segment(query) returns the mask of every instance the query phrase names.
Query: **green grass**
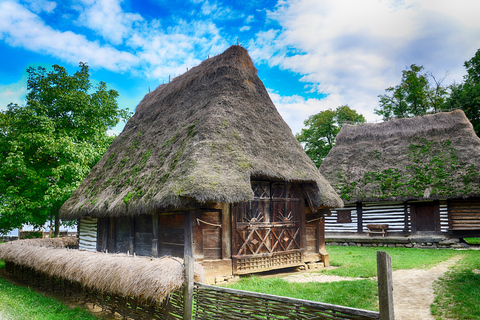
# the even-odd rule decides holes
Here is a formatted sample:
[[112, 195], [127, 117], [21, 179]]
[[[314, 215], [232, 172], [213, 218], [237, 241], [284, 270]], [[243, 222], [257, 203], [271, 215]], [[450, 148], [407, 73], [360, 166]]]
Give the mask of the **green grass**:
[[[12, 320], [22, 320], [26, 319], [33, 320], [67, 320], [71, 319], [94, 320], [101, 319], [96, 317], [84, 310], [78, 308], [72, 309], [52, 298], [47, 297], [40, 293], [33, 291], [29, 287], [18, 286], [0, 277], [0, 318]], [[4, 267], [4, 262], [0, 260], [0, 269]]]
[[469, 244], [480, 244], [480, 238], [464, 238], [465, 241]]
[[[276, 278], [264, 278], [253, 276], [242, 278], [237, 284], [229, 285], [231, 288], [297, 298], [328, 303], [362, 309], [378, 311], [378, 295], [377, 282], [369, 279], [353, 281], [344, 281], [328, 283], [289, 283], [284, 280]], [[319, 274], [366, 278], [375, 277], [377, 273], [376, 256], [376, 251], [386, 251], [392, 258], [393, 270], [418, 268], [422, 269], [429, 268], [458, 254], [463, 254], [464, 251], [434, 249], [430, 250], [409, 248], [330, 246], [326, 248], [329, 254], [331, 266], [339, 267], [331, 270], [320, 270]]]
[[446, 249], [423, 249], [409, 248], [369, 247], [335, 246], [328, 246], [327, 251], [330, 257], [330, 262], [332, 266], [338, 266], [338, 268], [333, 270], [328, 270], [320, 271], [324, 274], [353, 277], [359, 277], [366, 278], [376, 276], [377, 272], [376, 257], [376, 251], [385, 251], [392, 257], [392, 270], [417, 268], [422, 269], [427, 269], [458, 254], [458, 251]]
[[469, 250], [460, 252], [466, 256], [459, 262], [438, 281], [434, 285], [436, 298], [431, 308], [433, 314], [439, 319], [480, 319], [480, 251]]
[[279, 278], [261, 278], [256, 276], [244, 277], [237, 283], [229, 286], [230, 288], [258, 292], [301, 299], [341, 305], [356, 308], [371, 310], [378, 310], [378, 291], [376, 281], [371, 280], [347, 281], [341, 281], [333, 283], [319, 283], [315, 282], [303, 283], [291, 283]]

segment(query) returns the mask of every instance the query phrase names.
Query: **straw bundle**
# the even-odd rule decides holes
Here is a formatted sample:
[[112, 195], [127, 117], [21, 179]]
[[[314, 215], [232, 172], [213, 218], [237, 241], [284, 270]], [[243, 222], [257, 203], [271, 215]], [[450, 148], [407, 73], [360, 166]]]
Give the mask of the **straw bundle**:
[[62, 248], [76, 246], [78, 245], [78, 238], [74, 236], [69, 237], [49, 238], [41, 238], [27, 239], [19, 240], [12, 242], [18, 245], [23, 245], [34, 246], [45, 247]]
[[[30, 245], [23, 241], [15, 241], [0, 245], [0, 259], [22, 266], [28, 267], [53, 277], [60, 278], [80, 283], [84, 286], [104, 292], [132, 297], [140, 300], [159, 303], [172, 292], [182, 287], [184, 282], [183, 260], [169, 257], [155, 258], [132, 256], [121, 254], [109, 254], [97, 252], [64, 249], [42, 246]], [[200, 281], [203, 276], [203, 268], [195, 263], [195, 281]]]

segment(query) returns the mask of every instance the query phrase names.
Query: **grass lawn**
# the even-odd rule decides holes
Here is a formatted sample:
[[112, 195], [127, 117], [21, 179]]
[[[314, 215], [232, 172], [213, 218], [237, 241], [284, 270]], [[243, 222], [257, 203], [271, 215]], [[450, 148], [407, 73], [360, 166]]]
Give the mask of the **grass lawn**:
[[[29, 319], [36, 320], [67, 320], [71, 319], [94, 320], [99, 320], [100, 318], [94, 316], [88, 312], [78, 308], [72, 309], [52, 298], [47, 297], [40, 293], [33, 291], [29, 287], [18, 286], [0, 277], [0, 319], [19, 320]], [[4, 262], [0, 260], [0, 269], [4, 267]]]
[[[386, 251], [392, 258], [392, 265], [394, 270], [415, 268], [424, 269], [429, 268], [456, 255], [464, 255], [469, 258], [464, 261], [465, 268], [469, 269], [476, 268], [480, 269], [480, 251], [459, 251], [455, 250], [375, 247], [358, 247], [330, 246], [326, 248], [329, 253], [331, 265], [339, 267], [333, 270], [322, 270], [318, 272], [323, 274], [353, 277], [369, 278], [376, 275], [376, 251]], [[378, 299], [377, 282], [369, 279], [354, 281], [345, 281], [329, 283], [290, 283], [278, 278], [263, 278], [252, 276], [242, 278], [237, 284], [229, 285], [229, 287], [239, 289], [286, 296], [370, 310], [378, 311]], [[455, 319], [473, 319], [464, 316], [480, 305], [480, 295], [472, 293], [469, 297], [472, 301], [472, 306], [465, 306], [467, 311]], [[465, 298], [457, 295], [458, 288], [454, 288], [448, 299], [443, 299], [445, 308], [449, 309], [448, 304], [454, 301], [458, 304]], [[458, 277], [447, 282], [442, 281], [437, 284], [437, 288], [441, 288], [446, 284], [450, 283], [462, 286], [466, 284], [458, 284]], [[479, 266], [475, 266], [473, 257], [477, 257]], [[436, 306], [436, 312], [443, 312], [440, 306]], [[477, 286], [471, 285], [472, 289], [480, 288], [480, 282]], [[451, 300], [454, 296], [458, 300]], [[476, 275], [480, 280], [480, 275]], [[480, 318], [480, 315], [474, 318]]]
[[432, 313], [439, 319], [449, 318], [450, 319], [480, 319], [480, 252], [475, 250], [462, 251], [465, 256], [460, 262], [456, 264], [454, 268], [447, 272], [435, 285], [435, 300], [432, 306]]

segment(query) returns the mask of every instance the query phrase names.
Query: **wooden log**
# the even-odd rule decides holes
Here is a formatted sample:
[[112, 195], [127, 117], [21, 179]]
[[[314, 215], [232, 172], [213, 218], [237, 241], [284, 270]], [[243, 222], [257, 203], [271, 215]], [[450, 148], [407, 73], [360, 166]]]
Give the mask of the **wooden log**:
[[223, 204], [221, 213], [222, 219], [222, 229], [221, 233], [222, 239], [222, 259], [231, 259], [232, 251], [231, 253], [232, 243], [232, 218], [231, 205], [227, 203], [228, 204]]
[[391, 258], [387, 252], [381, 251], [377, 251], [377, 274], [378, 282], [379, 302], [379, 306], [380, 320], [394, 320], [393, 290], [393, 286], [392, 267]]
[[184, 219], [184, 257], [185, 275], [184, 298], [184, 307], [183, 320], [191, 320], [193, 311], [193, 300], [194, 278], [194, 270], [193, 247], [193, 232], [192, 223], [193, 215], [191, 211], [186, 211]]

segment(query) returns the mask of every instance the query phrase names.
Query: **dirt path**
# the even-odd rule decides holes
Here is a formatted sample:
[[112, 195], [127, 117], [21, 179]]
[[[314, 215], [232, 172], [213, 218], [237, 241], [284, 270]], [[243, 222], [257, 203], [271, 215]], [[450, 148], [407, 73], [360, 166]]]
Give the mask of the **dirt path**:
[[[404, 270], [398, 270], [393, 272], [393, 289], [395, 320], [434, 320], [435, 318], [430, 315], [430, 306], [434, 301], [433, 283], [454, 264], [463, 257], [456, 256], [434, 267], [427, 270], [412, 269]], [[302, 273], [288, 276], [284, 278], [286, 281], [295, 282], [329, 282], [351, 280], [358, 280], [362, 278], [354, 278], [324, 275], [316, 273]]]
[[463, 257], [456, 256], [430, 269], [426, 270], [413, 269], [407, 270], [398, 270], [393, 272], [393, 290], [395, 317], [396, 320], [432, 320], [436, 319], [430, 313], [430, 306], [434, 300], [433, 283], [441, 276], [453, 265]]

